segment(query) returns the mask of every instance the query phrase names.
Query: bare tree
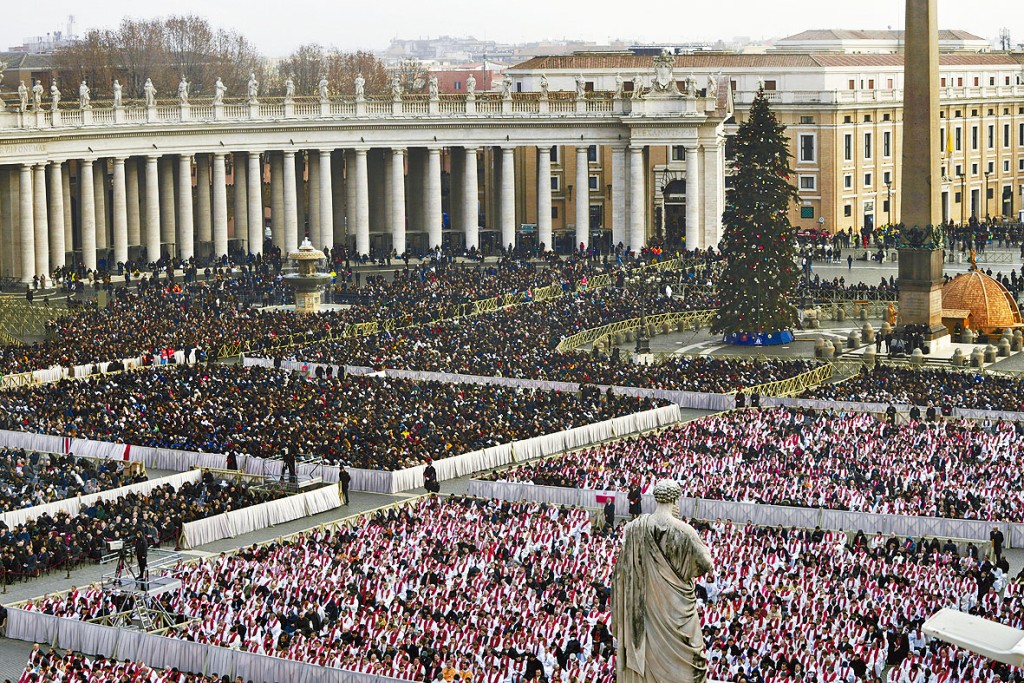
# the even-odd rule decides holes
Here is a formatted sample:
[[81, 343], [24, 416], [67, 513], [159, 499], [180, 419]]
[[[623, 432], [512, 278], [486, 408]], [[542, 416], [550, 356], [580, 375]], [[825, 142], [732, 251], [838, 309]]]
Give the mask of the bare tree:
[[420, 93], [426, 91], [429, 77], [429, 72], [419, 60], [409, 58], [401, 60], [398, 64], [390, 70], [393, 75], [398, 77], [405, 93]]
[[262, 82], [265, 75], [264, 58], [246, 38], [236, 32], [213, 29], [205, 19], [194, 16], [174, 16], [164, 19], [145, 20], [127, 19], [114, 31], [91, 31], [81, 40], [57, 51], [55, 55], [55, 67], [66, 96], [76, 96], [78, 82], [86, 77], [95, 93], [109, 94], [112, 79], [120, 79], [126, 98], [142, 98], [146, 79], [152, 79], [159, 96], [170, 98], [176, 90], [179, 79], [184, 75], [189, 82], [191, 95], [210, 96], [216, 78], [221, 77], [231, 92], [241, 93], [250, 73], [256, 73]]

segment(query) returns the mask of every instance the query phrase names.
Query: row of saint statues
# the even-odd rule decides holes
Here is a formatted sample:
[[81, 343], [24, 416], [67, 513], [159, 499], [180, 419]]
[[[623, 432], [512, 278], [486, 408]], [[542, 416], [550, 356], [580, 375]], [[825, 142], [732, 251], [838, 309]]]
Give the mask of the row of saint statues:
[[[649, 92], [665, 92], [693, 97], [697, 95], [696, 80], [692, 75], [683, 81], [683, 92], [679, 90], [669, 72], [655, 76], [650, 85]], [[18, 88], [18, 112], [41, 111], [44, 91], [41, 81], [36, 80], [30, 90], [22, 80]], [[82, 110], [91, 110], [91, 89], [84, 79], [79, 86], [79, 105]], [[253, 72], [247, 83], [247, 102], [251, 105], [258, 104], [259, 84]], [[180, 104], [188, 105], [190, 96], [190, 83], [183, 75], [177, 87], [177, 98]], [[156, 88], [151, 79], [147, 78], [143, 88], [146, 107], [156, 107]], [[223, 104], [228, 89], [220, 78], [216, 78], [212, 101], [214, 105]], [[390, 85], [392, 100], [399, 103], [405, 91], [399, 76], [393, 76]], [[317, 86], [317, 94], [321, 103], [329, 103], [329, 83], [327, 77], [322, 77]], [[360, 72], [353, 82], [356, 101], [365, 100], [365, 80]], [[284, 104], [291, 104], [295, 97], [295, 83], [290, 75], [285, 82]], [[116, 78], [112, 83], [113, 108], [122, 107], [122, 86]], [[638, 99], [645, 91], [645, 84], [638, 74], [632, 81], [631, 98]], [[575, 77], [576, 97], [581, 100], [587, 96], [585, 76], [580, 74]], [[431, 75], [428, 80], [428, 93], [431, 100], [439, 99], [439, 88], [437, 76]], [[55, 80], [50, 87], [51, 109], [56, 111], [62, 97]], [[500, 96], [504, 99], [511, 99], [512, 79], [506, 75], [501, 81]], [[476, 79], [470, 74], [465, 81], [465, 93], [467, 98], [474, 99], [476, 90]], [[621, 76], [617, 75], [615, 81], [616, 85], [613, 97], [618, 99], [626, 96], [625, 85]], [[549, 88], [548, 78], [542, 74], [539, 82], [541, 99], [547, 99]], [[707, 89], [709, 95], [717, 90], [717, 79], [709, 75]], [[4, 106], [0, 100], [0, 110]]]

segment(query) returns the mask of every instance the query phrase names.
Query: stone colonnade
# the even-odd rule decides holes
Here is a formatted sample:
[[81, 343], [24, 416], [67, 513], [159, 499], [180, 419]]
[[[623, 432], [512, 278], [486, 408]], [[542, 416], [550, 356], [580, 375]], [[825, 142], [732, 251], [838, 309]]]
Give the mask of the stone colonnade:
[[[318, 248], [348, 246], [358, 254], [421, 253], [458, 234], [465, 249], [481, 246], [481, 206], [487, 213], [484, 226], [502, 246], [516, 244], [519, 225], [536, 220], [536, 243], [552, 248], [552, 159], [575, 154], [575, 244], [589, 245], [590, 202], [603, 201], [603, 189], [592, 188], [587, 144], [553, 148], [510, 144], [490, 146], [374, 146], [225, 150], [210, 153], [95, 156], [0, 167], [0, 236], [4, 245], [1, 268], [24, 281], [74, 262], [87, 269], [108, 268], [131, 260], [141, 265], [167, 255], [182, 259], [263, 252], [268, 228], [270, 243], [285, 252], [294, 251], [306, 235]], [[611, 241], [637, 250], [651, 233], [648, 201], [654, 188], [645, 144], [611, 144]], [[720, 149], [710, 145], [702, 158], [695, 144], [687, 143], [687, 157], [703, 163], [687, 165], [687, 245], [716, 245], [721, 206], [701, 180], [722, 176]], [[442, 204], [442, 169], [450, 170], [449, 200]], [[527, 175], [536, 176], [536, 188], [528, 191], [524, 183]]]

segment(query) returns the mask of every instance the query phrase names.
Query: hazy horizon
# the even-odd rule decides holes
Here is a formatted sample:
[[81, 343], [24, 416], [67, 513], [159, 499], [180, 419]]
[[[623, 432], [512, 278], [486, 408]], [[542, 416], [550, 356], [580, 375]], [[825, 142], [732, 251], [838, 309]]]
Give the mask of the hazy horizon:
[[[446, 35], [509, 43], [567, 39], [606, 43], [616, 39], [641, 42], [730, 41], [741, 35], [756, 40], [781, 37], [809, 29], [830, 28], [855, 29], [902, 29], [904, 3], [890, 0], [863, 0], [855, 6], [831, 2], [809, 3], [781, 0], [769, 3], [735, 0], [724, 19], [712, 11], [699, 15], [683, 3], [657, 6], [633, 19], [627, 5], [600, 0], [564, 0], [560, 3], [519, 0], [512, 15], [499, 16], [500, 6], [493, 12], [482, 12], [479, 5], [463, 0], [439, 0], [429, 3], [401, 0], [353, 7], [345, 2], [332, 6], [304, 0], [253, 9], [252, 3], [234, 0], [213, 3], [196, 0], [172, 0], [164, 4], [166, 12], [139, 12], [137, 3], [126, 0], [101, 0], [87, 5], [69, 0], [50, 0], [46, 19], [37, 7], [20, 2], [7, 9], [5, 22], [0, 27], [0, 50], [22, 44], [24, 39], [66, 30], [68, 15], [75, 14], [75, 33], [80, 35], [93, 28], [113, 28], [126, 16], [141, 18], [187, 14], [203, 16], [215, 27], [236, 30], [245, 35], [268, 57], [283, 57], [303, 43], [315, 42], [348, 50], [384, 50], [393, 38], [412, 39]], [[1004, 0], [976, 0], [970, 3], [939, 0], [939, 27], [964, 30], [994, 40], [1002, 27], [1010, 28], [1013, 45], [1024, 42], [1024, 3], [1008, 3]], [[361, 20], [348, 20], [354, 9]]]

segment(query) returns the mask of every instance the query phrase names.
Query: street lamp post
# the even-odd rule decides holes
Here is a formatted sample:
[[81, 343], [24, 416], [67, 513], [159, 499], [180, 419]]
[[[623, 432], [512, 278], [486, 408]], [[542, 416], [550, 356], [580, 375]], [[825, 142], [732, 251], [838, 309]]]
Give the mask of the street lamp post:
[[892, 216], [891, 197], [892, 193], [891, 190], [892, 184], [891, 177], [885, 181], [885, 183], [887, 190], [887, 200], [886, 204], [887, 214], [887, 221], [889, 226], [892, 226]]
[[966, 205], [967, 201], [966, 192], [966, 174], [962, 170], [959, 176], [962, 185], [961, 198], [961, 225], [966, 224]]
[[990, 171], [985, 171], [984, 175], [985, 181], [984, 187], [985, 205], [985, 218], [987, 222], [989, 219], [989, 190], [990, 180], [989, 180], [991, 173]]

